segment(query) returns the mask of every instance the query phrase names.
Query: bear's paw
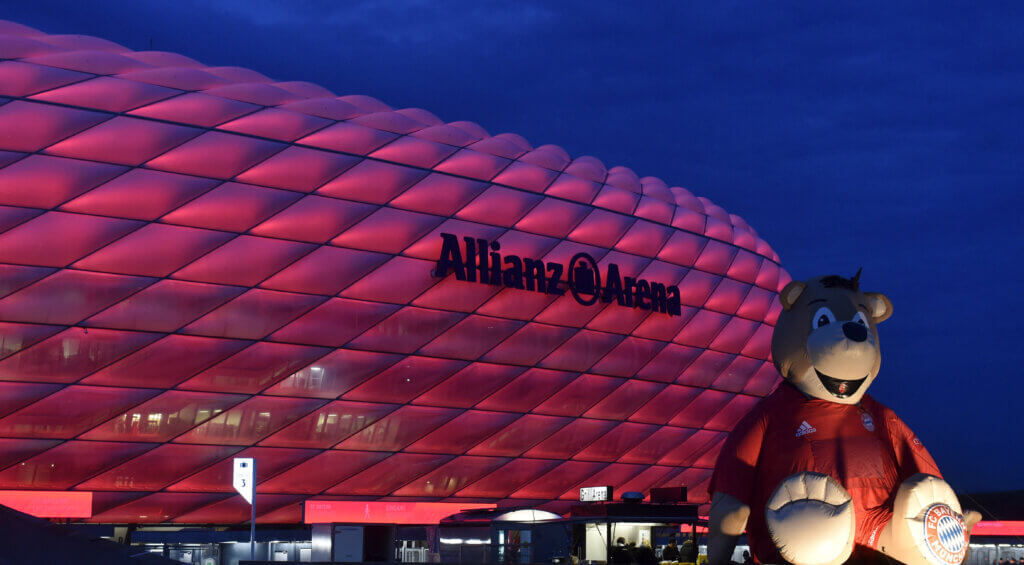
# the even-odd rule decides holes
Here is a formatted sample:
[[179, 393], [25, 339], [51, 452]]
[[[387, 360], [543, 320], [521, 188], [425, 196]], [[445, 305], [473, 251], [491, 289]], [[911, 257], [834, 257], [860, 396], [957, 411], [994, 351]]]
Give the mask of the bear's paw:
[[782, 556], [792, 565], [833, 565], [846, 561], [852, 552], [855, 529], [854, 511], [850, 495], [835, 479], [823, 474], [811, 472], [803, 472], [787, 477], [777, 486], [766, 506], [766, 520], [772, 539]]

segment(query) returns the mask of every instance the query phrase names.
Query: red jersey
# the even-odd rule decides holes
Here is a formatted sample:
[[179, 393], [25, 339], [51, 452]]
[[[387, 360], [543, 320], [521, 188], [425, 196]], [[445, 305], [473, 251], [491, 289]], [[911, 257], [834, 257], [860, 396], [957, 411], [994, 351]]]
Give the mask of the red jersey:
[[846, 405], [807, 397], [787, 382], [783, 382], [776, 391], [759, 403], [730, 433], [717, 460], [710, 488], [710, 493], [721, 492], [733, 496], [751, 508], [747, 532], [752, 553], [761, 563], [780, 563], [784, 561], [771, 540], [765, 517], [765, 505], [777, 485], [788, 476], [805, 470], [829, 475], [842, 484], [851, 495], [856, 517], [855, 544], [876, 549], [879, 534], [892, 515], [891, 507], [898, 487], [902, 481], [919, 472], [942, 477], [932, 458], [907, 426], [888, 408], [866, 395], [858, 405]]

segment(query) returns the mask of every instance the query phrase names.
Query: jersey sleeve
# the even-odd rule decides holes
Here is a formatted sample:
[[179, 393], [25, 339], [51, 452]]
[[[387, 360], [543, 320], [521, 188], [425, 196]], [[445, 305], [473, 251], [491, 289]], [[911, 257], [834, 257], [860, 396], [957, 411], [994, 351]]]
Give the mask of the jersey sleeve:
[[899, 469], [899, 473], [901, 482], [918, 473], [923, 473], [942, 478], [941, 472], [931, 456], [920, 440], [900, 418], [890, 411], [887, 416], [889, 433]]
[[[924, 473], [941, 478], [941, 474], [937, 466], [923, 444], [906, 424], [889, 409], [884, 408], [886, 427], [895, 456], [900, 483], [918, 473]], [[894, 491], [885, 503], [869, 507], [858, 516], [859, 523], [856, 543], [878, 549], [879, 536], [885, 526], [893, 517], [891, 502], [896, 493]]]
[[757, 465], [764, 441], [766, 427], [762, 411], [755, 410], [742, 419], [728, 436], [718, 457], [712, 477], [709, 490], [712, 495], [717, 492], [728, 494], [747, 505], [751, 505]]

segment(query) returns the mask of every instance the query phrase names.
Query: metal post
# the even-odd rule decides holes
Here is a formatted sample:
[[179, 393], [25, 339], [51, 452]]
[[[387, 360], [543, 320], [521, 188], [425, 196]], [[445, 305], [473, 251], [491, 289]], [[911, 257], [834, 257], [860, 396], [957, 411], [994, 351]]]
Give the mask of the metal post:
[[250, 535], [250, 560], [255, 561], [255, 532], [256, 526], [255, 519], [256, 515], [255, 511], [257, 471], [256, 466], [256, 459], [253, 457], [252, 484], [251, 522]]
[[611, 550], [612, 546], [611, 531], [611, 524], [609, 519], [606, 523], [606, 563], [611, 563]]

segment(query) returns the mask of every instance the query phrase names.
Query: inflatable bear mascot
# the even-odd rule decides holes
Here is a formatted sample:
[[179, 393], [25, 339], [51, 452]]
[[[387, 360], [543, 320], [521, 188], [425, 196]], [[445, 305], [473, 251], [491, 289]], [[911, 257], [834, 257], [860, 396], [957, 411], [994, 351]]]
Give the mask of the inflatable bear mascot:
[[729, 562], [740, 534], [746, 529], [752, 551], [758, 562], [821, 565], [899, 561], [911, 565], [957, 565], [965, 559], [970, 530], [981, 516], [975, 511], [962, 516], [961, 505], [923, 445], [892, 411], [865, 394], [881, 367], [877, 325], [892, 314], [892, 303], [882, 294], [859, 291], [859, 272], [851, 279], [833, 275], [789, 283], [780, 294], [782, 309], [772, 339], [773, 362], [784, 379], [777, 390], [757, 405], [731, 432], [718, 458], [711, 485], [709, 558], [712, 565]]

